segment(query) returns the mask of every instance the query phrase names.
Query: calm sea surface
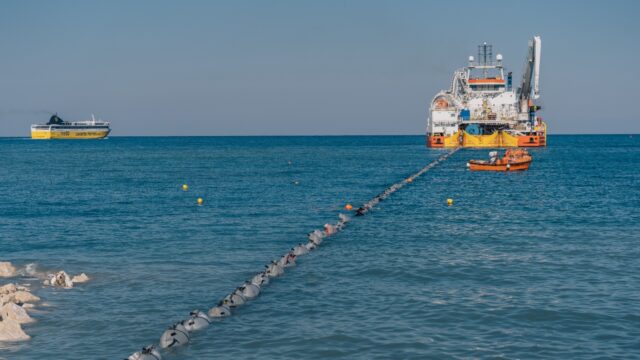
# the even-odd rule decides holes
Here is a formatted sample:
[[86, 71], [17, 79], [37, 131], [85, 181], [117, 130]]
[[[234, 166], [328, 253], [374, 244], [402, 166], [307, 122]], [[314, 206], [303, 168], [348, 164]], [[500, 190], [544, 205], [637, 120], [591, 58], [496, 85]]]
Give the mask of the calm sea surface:
[[[462, 150], [389, 198], [367, 216], [354, 219], [344, 231], [331, 238], [233, 316], [195, 335], [190, 345], [167, 354], [166, 359], [309, 359], [540, 358], [571, 359], [640, 358], [640, 136], [551, 136], [548, 148], [530, 150], [535, 160], [527, 173], [469, 173], [464, 165], [471, 158], [486, 158], [488, 150]], [[0, 138], [0, 259], [21, 266], [34, 262], [43, 271], [63, 269], [74, 274], [86, 272], [93, 281], [70, 290], [35, 287], [35, 292], [48, 306], [38, 306], [37, 322], [23, 327], [33, 338], [21, 344], [0, 344], [0, 359], [122, 359], [145, 344], [156, 343], [164, 329], [196, 308], [205, 310], [288, 248], [306, 240], [306, 234], [328, 222], [334, 222], [345, 203], [361, 204], [444, 153], [424, 148], [423, 137], [258, 137], [112, 138], [101, 141], [38, 141]], [[191, 186], [187, 193], [179, 188], [184, 182]], [[446, 207], [446, 198], [454, 198], [454, 206]], [[204, 199], [204, 206], [196, 206], [197, 196]]]

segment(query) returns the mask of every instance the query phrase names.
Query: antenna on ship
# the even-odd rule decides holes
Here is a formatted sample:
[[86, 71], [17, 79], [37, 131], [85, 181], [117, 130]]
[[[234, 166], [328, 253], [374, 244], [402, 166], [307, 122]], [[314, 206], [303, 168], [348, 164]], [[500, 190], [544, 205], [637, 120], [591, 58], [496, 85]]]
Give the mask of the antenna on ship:
[[491, 66], [493, 62], [492, 61], [493, 56], [492, 53], [492, 45], [488, 45], [485, 41], [483, 44], [478, 46], [478, 59], [479, 65], [483, 66], [483, 78], [487, 78], [488, 73], [487, 70], [487, 66]]

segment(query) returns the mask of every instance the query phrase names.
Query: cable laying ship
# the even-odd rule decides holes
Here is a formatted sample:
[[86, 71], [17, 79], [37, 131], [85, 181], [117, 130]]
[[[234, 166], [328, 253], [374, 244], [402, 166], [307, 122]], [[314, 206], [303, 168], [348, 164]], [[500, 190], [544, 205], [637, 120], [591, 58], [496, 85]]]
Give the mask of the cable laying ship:
[[54, 113], [46, 124], [35, 124], [31, 126], [31, 139], [101, 139], [107, 137], [110, 132], [110, 123], [95, 119], [93, 115], [91, 120], [87, 121], [67, 122], [63, 120]]
[[470, 55], [468, 66], [455, 71], [450, 90], [439, 92], [432, 101], [430, 108], [430, 114], [427, 124], [427, 146], [432, 148], [465, 147], [491, 148], [512, 147], [546, 147], [547, 125], [540, 117], [536, 117], [536, 111], [541, 108], [534, 103], [540, 96], [539, 85], [541, 42], [540, 36], [535, 36], [529, 43], [521, 84], [517, 89], [512, 89], [512, 72], [508, 73], [505, 80], [502, 54], [497, 54], [494, 61], [492, 51], [492, 45], [483, 44], [478, 46], [478, 59]]

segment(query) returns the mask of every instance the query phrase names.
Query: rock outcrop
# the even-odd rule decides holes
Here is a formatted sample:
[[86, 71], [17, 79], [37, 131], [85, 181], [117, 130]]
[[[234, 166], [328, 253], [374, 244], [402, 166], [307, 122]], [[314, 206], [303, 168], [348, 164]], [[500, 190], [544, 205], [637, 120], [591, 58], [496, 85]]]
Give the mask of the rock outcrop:
[[49, 279], [45, 280], [44, 284], [57, 287], [69, 288], [73, 288], [73, 282], [70, 276], [64, 271], [60, 271], [55, 274], [49, 275]]
[[17, 271], [15, 267], [10, 263], [12, 262], [0, 262], [0, 278], [4, 278], [13, 277], [17, 275]]
[[0, 295], [9, 294], [17, 291], [18, 290], [16, 285], [12, 283], [11, 283], [1, 286], [0, 287]]
[[22, 328], [19, 322], [15, 320], [8, 318], [1, 317], [3, 318], [0, 321], [0, 341], [25, 341], [30, 339], [30, 336], [25, 333]]
[[44, 280], [44, 285], [67, 288], [67, 289], [72, 288], [74, 284], [81, 283], [85, 283], [91, 279], [84, 273], [71, 277], [64, 271], [60, 271], [56, 273], [48, 275], [48, 279]]
[[0, 309], [0, 316], [4, 319], [11, 319], [17, 321], [19, 324], [30, 323], [35, 321], [29, 316], [24, 308], [14, 303], [5, 303]]
[[28, 303], [32, 303], [40, 301], [40, 299], [38, 296], [34, 295], [27, 291], [20, 290], [15, 292], [12, 294], [12, 302], [19, 304]]
[[[35, 303], [40, 301], [39, 297], [31, 293], [29, 288], [21, 285], [17, 285], [13, 283], [9, 283], [0, 286], [0, 341], [22, 341], [29, 340], [30, 336], [25, 333], [22, 329], [21, 324], [30, 323], [36, 321], [28, 314], [27, 309], [33, 309]], [[44, 281], [45, 285], [67, 288], [72, 288], [74, 283], [83, 283], [91, 280], [84, 272], [71, 278], [65, 271], [60, 271], [54, 274], [49, 274], [47, 279]], [[21, 275], [35, 275], [41, 279], [45, 274], [35, 272], [35, 264], [29, 264], [24, 271], [22, 270], [18, 273], [15, 267], [9, 262], [0, 262], [0, 278], [11, 277]]]
[[89, 281], [90, 279], [85, 273], [81, 273], [80, 275], [73, 276], [72, 280], [72, 283], [83, 283]]

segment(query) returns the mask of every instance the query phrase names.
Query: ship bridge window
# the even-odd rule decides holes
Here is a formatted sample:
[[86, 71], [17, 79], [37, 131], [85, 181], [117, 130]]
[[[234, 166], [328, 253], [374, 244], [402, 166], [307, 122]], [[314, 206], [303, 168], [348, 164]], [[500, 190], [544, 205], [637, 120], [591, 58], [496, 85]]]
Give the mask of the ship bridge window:
[[500, 85], [496, 84], [497, 85], [490, 85], [485, 84], [481, 85], [471, 85], [471, 89], [477, 91], [495, 91], [502, 90], [504, 89], [504, 85]]

